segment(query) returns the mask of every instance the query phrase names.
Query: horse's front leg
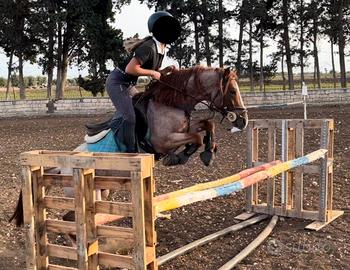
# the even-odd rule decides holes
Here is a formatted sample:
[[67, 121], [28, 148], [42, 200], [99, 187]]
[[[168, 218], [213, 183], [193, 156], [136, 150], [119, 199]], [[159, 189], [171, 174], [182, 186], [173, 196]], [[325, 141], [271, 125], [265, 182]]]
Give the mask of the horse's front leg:
[[[202, 120], [198, 122], [197, 122], [190, 126], [189, 131], [191, 133], [198, 133], [202, 131], [206, 131], [206, 134], [203, 140], [203, 141], [205, 145], [205, 151], [201, 153], [201, 159], [206, 166], [210, 165], [211, 161], [213, 157], [213, 154], [216, 150], [216, 145], [214, 141], [214, 134], [215, 126], [213, 122], [209, 120]], [[184, 150], [178, 154], [178, 155], [180, 159], [180, 163], [183, 164], [187, 162], [190, 156], [194, 154], [198, 149], [201, 146], [197, 144], [187, 144]]]
[[215, 125], [211, 121], [207, 121], [211, 123], [207, 126], [210, 126], [210, 128], [206, 130], [206, 134], [204, 137], [203, 142], [205, 146], [205, 148], [203, 152], [201, 152], [200, 157], [200, 158], [205, 165], [208, 166], [211, 164], [215, 156], [215, 154], [217, 150], [217, 146], [215, 142]]
[[163, 160], [163, 164], [167, 166], [171, 166], [180, 164], [184, 164], [187, 160], [184, 162], [183, 158], [184, 158], [183, 154], [186, 153], [186, 155], [190, 155], [194, 153], [203, 143], [202, 142], [202, 138], [199, 133], [172, 133], [167, 136], [166, 142], [167, 143], [163, 146], [168, 149], [176, 149], [182, 146], [186, 145], [186, 146], [185, 150], [178, 154], [174, 152], [170, 151], [165, 151], [169, 153], [168, 154]]

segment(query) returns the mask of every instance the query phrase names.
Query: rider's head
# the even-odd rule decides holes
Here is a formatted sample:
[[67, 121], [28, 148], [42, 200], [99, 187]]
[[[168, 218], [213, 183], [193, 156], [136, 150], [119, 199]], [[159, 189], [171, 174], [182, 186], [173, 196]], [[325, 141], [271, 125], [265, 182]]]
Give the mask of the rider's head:
[[155, 38], [160, 42], [165, 44], [169, 44], [177, 40], [179, 37], [181, 33], [181, 27], [179, 21], [175, 18], [169, 13], [165, 11], [158, 11], [151, 15], [148, 20], [148, 28], [150, 33], [152, 33]]

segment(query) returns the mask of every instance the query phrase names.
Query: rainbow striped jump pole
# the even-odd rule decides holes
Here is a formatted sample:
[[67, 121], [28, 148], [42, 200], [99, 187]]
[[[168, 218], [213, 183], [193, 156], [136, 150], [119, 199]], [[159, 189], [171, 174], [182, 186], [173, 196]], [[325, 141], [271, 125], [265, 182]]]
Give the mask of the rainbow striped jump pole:
[[320, 149], [302, 157], [298, 158], [272, 166], [263, 171], [257, 172], [242, 179], [233, 183], [224, 185], [217, 187], [199, 191], [192, 192], [178, 196], [163, 200], [159, 200], [155, 202], [156, 211], [158, 213], [174, 209], [196, 202], [215, 198], [221, 196], [228, 195], [243, 189], [265, 179], [273, 177], [287, 170], [310, 163], [325, 156], [328, 150], [324, 149]]
[[189, 192], [200, 191], [221, 186], [235, 182], [248, 176], [257, 172], [265, 170], [271, 167], [280, 163], [282, 162], [278, 160], [268, 163], [264, 164], [254, 167], [246, 169], [236, 174], [217, 180], [209, 182], [197, 184], [189, 187], [172, 192], [160, 195], [154, 198], [155, 202], [158, 202], [172, 198], [177, 197], [181, 195], [188, 194]]

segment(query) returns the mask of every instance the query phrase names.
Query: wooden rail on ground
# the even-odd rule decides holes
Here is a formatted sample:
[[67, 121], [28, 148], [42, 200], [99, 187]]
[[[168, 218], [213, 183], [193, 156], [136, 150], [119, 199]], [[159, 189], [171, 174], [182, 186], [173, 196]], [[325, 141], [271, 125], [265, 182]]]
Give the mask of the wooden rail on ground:
[[[24, 214], [27, 240], [26, 245], [26, 257], [27, 269], [99, 269], [99, 265], [132, 269], [157, 269], [155, 257], [155, 217], [152, 205], [154, 188], [153, 171], [153, 155], [121, 154], [48, 151], [33, 151], [20, 154], [21, 163], [24, 180], [23, 196]], [[129, 255], [120, 255], [99, 251], [101, 238], [113, 238], [122, 245], [132, 244], [133, 253]], [[96, 189], [101, 189], [130, 191], [132, 201], [126, 202], [96, 201]], [[47, 218], [47, 209], [75, 210], [75, 222]], [[105, 221], [110, 217], [132, 217], [132, 227], [122, 227], [107, 225], [100, 225], [98, 219], [106, 215]], [[56, 185], [74, 187], [75, 191], [75, 198], [52, 196], [47, 195], [48, 188]], [[53, 233], [76, 235], [76, 247], [59, 245], [49, 241], [53, 237], [47, 237]], [[46, 173], [47, 169], [52, 167], [71, 168], [73, 175], [65, 175]], [[57, 261], [52, 262], [53, 257], [67, 259], [76, 261], [74, 268], [58, 265]], [[112, 176], [97, 176], [98, 169], [113, 172]], [[124, 176], [118, 177], [118, 173]]]
[[[287, 120], [283, 119], [273, 119], [271, 120], [261, 119], [249, 121], [247, 132], [248, 145], [247, 164], [249, 168], [256, 166], [262, 163], [268, 162], [276, 159], [277, 153], [277, 134], [281, 134], [281, 151], [282, 161], [284, 161], [304, 156], [304, 147], [306, 143], [310, 144], [315, 142], [315, 135], [310, 138], [306, 138], [304, 134], [308, 129], [319, 130], [316, 134], [320, 134], [320, 142], [317, 147], [329, 150], [322, 159], [319, 165], [308, 165], [284, 172], [282, 175], [279, 198], [276, 195], [276, 183], [275, 178], [270, 178], [267, 183], [266, 196], [263, 198], [259, 193], [259, 184], [257, 183], [246, 189], [247, 199], [246, 209], [248, 212], [236, 217], [242, 221], [257, 213], [314, 220], [306, 229], [316, 230], [320, 229], [344, 213], [342, 211], [332, 210], [333, 186], [333, 167], [334, 135], [334, 121], [330, 119], [312, 119], [308, 120], [296, 119]], [[319, 187], [318, 196], [318, 205], [314, 206], [318, 210], [305, 210], [303, 203], [305, 199], [304, 188], [304, 175], [309, 174], [314, 176]], [[262, 155], [260, 135], [267, 134], [267, 155], [264, 160], [258, 155]], [[280, 198], [280, 204], [276, 203]]]

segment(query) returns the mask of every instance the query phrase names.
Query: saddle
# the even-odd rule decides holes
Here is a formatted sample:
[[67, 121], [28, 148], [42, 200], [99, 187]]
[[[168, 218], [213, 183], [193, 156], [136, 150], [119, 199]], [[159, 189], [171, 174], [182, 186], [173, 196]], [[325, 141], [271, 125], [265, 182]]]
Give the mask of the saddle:
[[[148, 106], [151, 96], [143, 93], [139, 93], [133, 97], [133, 102], [136, 118], [136, 122], [135, 133], [138, 145], [142, 150], [148, 153], [157, 154], [153, 148], [153, 147], [149, 141], [148, 135], [149, 131], [147, 119], [147, 110]], [[111, 124], [113, 117], [112, 117], [107, 120], [103, 122], [94, 124], [87, 124], [85, 125], [88, 137], [95, 136], [100, 133], [104, 131], [112, 128]]]

